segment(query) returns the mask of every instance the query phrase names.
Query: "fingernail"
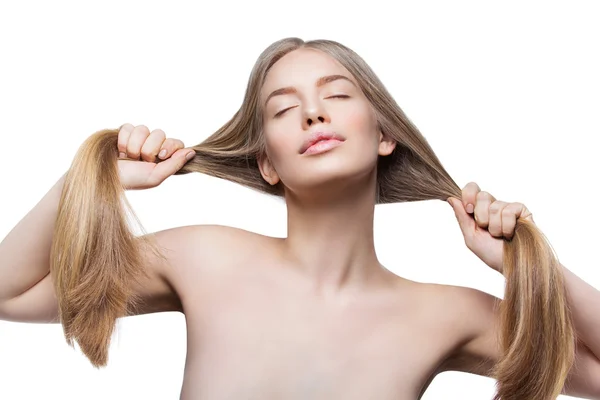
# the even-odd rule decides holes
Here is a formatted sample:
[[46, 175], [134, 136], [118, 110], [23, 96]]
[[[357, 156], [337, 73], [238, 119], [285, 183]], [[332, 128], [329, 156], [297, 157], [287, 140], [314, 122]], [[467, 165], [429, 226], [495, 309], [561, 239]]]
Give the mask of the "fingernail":
[[161, 152], [160, 150], [159, 157], [160, 158], [164, 158], [167, 152], [166, 148], [165, 150], [164, 148]]
[[119, 153], [119, 158], [126, 158], [126, 154], [122, 152]]
[[193, 151], [189, 152], [186, 156], [187, 161], [188, 160], [192, 159], [195, 155], [196, 154], [195, 151]]
[[473, 205], [469, 203], [466, 207], [466, 211], [469, 213], [473, 213], [474, 207]]

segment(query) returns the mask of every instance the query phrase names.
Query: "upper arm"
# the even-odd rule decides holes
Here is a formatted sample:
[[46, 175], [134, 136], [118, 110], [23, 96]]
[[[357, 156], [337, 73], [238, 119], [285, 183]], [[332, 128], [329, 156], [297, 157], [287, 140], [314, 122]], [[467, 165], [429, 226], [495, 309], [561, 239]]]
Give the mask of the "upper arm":
[[[207, 225], [196, 225], [167, 229], [150, 234], [164, 256], [164, 260], [149, 253], [144, 255], [143, 263], [148, 276], [132, 287], [134, 294], [138, 295], [140, 300], [137, 308], [130, 315], [138, 315], [159, 312], [176, 311], [183, 312], [180, 295], [174, 283], [183, 270], [194, 267], [208, 258], [204, 253], [210, 250], [211, 245], [204, 240], [219, 235], [211, 235], [211, 231], [222, 230], [227, 227]], [[58, 323], [58, 304], [51, 275], [47, 274], [42, 280], [25, 292], [16, 297], [0, 303], [0, 319], [17, 322], [42, 323]]]
[[58, 323], [58, 307], [56, 298], [54, 288], [50, 279], [50, 274], [47, 274], [43, 279], [25, 292], [14, 298], [0, 302], [0, 320], [16, 322], [43, 323]]
[[[449, 288], [452, 296], [451, 304], [455, 305], [455, 315], [460, 319], [459, 323], [452, 325], [458, 328], [452, 334], [457, 335], [458, 346], [441, 365], [439, 372], [448, 371], [460, 371], [489, 377], [491, 368], [497, 361], [501, 354], [498, 336], [499, 322], [498, 309], [500, 299], [487, 293], [471, 288], [454, 286]], [[600, 399], [600, 360], [581, 342], [577, 342], [575, 361], [564, 387], [562, 394], [592, 399]]]

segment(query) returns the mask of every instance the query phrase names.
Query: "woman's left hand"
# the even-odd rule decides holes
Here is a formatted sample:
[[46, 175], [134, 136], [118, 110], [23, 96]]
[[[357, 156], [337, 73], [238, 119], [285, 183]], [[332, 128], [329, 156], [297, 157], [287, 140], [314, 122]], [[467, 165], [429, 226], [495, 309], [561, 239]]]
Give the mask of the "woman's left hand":
[[462, 189], [462, 202], [452, 197], [448, 199], [453, 208], [465, 241], [466, 246], [476, 255], [490, 267], [502, 274], [503, 242], [505, 238], [509, 240], [513, 237], [517, 219], [522, 218], [533, 222], [532, 214], [524, 204], [515, 202], [511, 203], [496, 200], [490, 193], [481, 190], [476, 183], [470, 182]]

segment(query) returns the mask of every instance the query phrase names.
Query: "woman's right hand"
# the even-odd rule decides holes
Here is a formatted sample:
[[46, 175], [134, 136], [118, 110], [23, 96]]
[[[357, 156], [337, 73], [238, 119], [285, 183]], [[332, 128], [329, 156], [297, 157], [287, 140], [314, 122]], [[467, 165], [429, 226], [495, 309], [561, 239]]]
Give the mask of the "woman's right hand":
[[146, 189], [155, 187], [162, 183], [165, 179], [181, 169], [191, 158], [186, 159], [186, 155], [190, 154], [194, 157], [195, 153], [194, 149], [185, 148], [183, 142], [177, 139], [167, 138], [163, 130], [156, 129], [151, 132], [145, 125], [134, 126], [128, 123], [121, 126], [118, 135], [118, 147], [119, 155], [118, 164], [121, 181], [126, 190]]

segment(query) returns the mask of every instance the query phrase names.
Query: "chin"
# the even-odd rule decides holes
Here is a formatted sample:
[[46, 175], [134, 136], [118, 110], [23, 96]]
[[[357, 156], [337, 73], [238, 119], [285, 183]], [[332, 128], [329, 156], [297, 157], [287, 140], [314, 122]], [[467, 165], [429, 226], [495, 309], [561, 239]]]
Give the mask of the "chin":
[[320, 165], [319, 167], [311, 166], [302, 170], [302, 175], [298, 176], [290, 177], [284, 181], [286, 186], [294, 192], [310, 192], [316, 190], [320, 190], [327, 191], [346, 188], [350, 186], [354, 186], [358, 189], [359, 186], [366, 186], [368, 183], [368, 178], [371, 173], [375, 174], [375, 165], [364, 168], [357, 168], [361, 165], [353, 165], [348, 163], [332, 165], [330, 162], [330, 165]]

